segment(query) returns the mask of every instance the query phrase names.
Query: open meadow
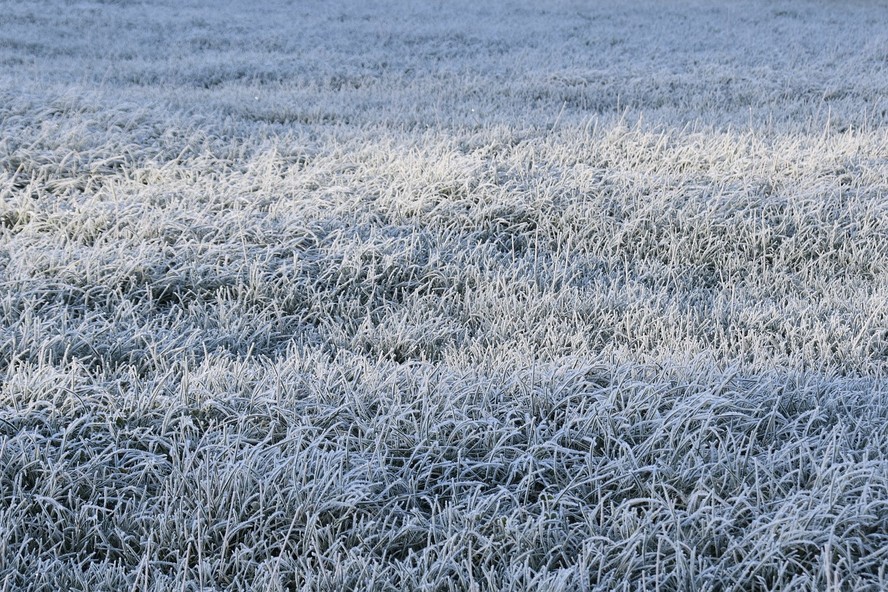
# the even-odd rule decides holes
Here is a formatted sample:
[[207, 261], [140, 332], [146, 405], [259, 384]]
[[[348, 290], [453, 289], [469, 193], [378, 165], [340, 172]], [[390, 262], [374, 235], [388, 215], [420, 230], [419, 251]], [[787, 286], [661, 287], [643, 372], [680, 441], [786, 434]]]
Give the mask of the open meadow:
[[0, 1], [0, 590], [301, 591], [887, 590], [888, 566], [888, 0], [396, 2]]

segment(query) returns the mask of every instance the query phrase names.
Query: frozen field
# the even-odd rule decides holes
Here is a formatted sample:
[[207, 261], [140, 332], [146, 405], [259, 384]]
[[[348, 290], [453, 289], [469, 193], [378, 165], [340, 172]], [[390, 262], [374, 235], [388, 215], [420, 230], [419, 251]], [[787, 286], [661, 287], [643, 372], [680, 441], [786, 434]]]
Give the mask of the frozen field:
[[0, 590], [498, 591], [503, 590], [888, 590], [888, 9], [887, 1], [587, 2], [322, 2], [168, 2], [0, 2]]

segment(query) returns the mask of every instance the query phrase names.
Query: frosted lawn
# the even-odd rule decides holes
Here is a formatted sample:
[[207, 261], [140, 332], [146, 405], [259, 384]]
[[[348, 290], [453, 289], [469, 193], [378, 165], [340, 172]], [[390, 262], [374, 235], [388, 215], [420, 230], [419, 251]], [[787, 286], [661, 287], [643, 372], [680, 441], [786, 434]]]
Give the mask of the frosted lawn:
[[888, 391], [884, 378], [888, 348], [888, 8], [884, 3], [765, 2], [645, 4], [511, 3], [508, 10], [451, 3], [436, 6], [281, 3], [258, 8], [230, 5], [25, 2], [6, 6], [0, 25], [0, 576], [3, 589], [166, 590], [832, 590], [888, 588]]

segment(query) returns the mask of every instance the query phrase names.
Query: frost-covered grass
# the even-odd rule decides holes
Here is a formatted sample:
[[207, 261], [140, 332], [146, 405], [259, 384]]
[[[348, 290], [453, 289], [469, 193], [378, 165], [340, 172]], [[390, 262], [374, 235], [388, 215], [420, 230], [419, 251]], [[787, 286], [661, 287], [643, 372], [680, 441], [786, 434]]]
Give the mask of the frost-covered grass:
[[0, 22], [0, 590], [875, 590], [888, 588], [888, 22], [886, 2], [510, 2], [507, 8], [469, 3], [188, 3], [6, 2]]

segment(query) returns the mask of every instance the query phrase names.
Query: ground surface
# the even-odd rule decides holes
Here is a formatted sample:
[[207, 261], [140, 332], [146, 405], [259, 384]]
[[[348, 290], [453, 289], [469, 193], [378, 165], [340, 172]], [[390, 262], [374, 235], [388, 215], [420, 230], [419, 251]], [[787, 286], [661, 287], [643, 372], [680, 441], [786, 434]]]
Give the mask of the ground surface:
[[586, 2], [436, 3], [252, 3], [6, 2], [0, 14], [0, 580], [2, 590], [651, 590], [886, 589], [888, 582], [888, 140], [888, 3], [870, 2], [590, 3]]

